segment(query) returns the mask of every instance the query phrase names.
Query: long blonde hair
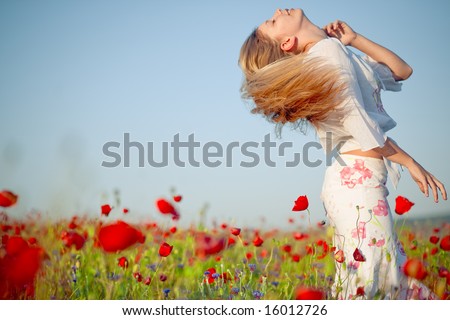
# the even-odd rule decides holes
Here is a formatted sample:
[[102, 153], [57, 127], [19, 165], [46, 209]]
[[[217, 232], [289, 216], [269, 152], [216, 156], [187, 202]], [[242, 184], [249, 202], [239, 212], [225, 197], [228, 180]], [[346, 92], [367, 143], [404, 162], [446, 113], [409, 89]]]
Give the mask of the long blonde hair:
[[344, 83], [339, 81], [338, 70], [328, 65], [323, 59], [307, 57], [305, 53], [293, 54], [284, 52], [277, 42], [265, 36], [255, 29], [246, 40], [241, 48], [239, 60], [239, 64], [246, 78], [241, 87], [241, 94], [243, 99], [252, 100], [254, 107], [250, 112], [264, 115], [267, 120], [276, 124], [277, 135], [281, 135], [281, 127], [288, 122], [305, 133], [306, 124], [324, 120], [329, 112], [338, 106], [343, 100], [342, 93], [345, 87]]

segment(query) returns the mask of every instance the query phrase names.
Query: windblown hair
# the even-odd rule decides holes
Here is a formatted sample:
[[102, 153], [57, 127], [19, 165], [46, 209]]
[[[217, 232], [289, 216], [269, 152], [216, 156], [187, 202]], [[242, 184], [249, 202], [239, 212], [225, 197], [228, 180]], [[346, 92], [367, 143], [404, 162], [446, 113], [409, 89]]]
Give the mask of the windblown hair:
[[339, 80], [338, 70], [327, 64], [323, 59], [307, 57], [305, 53], [293, 54], [284, 52], [277, 42], [265, 36], [255, 29], [245, 41], [240, 51], [239, 64], [245, 76], [241, 89], [242, 98], [254, 101], [254, 107], [250, 112], [264, 115], [267, 120], [276, 124], [277, 135], [280, 135], [282, 126], [287, 123], [291, 123], [294, 128], [299, 128], [303, 132], [308, 122], [312, 123], [324, 120], [329, 112], [338, 106], [343, 100], [342, 92], [345, 88], [345, 84]]

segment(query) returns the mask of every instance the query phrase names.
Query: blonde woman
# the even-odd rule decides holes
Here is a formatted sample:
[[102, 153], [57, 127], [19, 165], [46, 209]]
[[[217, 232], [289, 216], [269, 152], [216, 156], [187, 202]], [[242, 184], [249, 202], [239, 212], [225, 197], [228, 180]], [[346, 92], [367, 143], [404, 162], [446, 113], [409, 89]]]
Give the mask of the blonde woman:
[[[394, 231], [392, 217], [387, 198], [389, 193], [386, 184], [388, 173], [395, 188], [399, 178], [398, 164], [406, 167], [422, 192], [428, 197], [430, 192], [437, 203], [439, 192], [444, 200], [448, 198], [444, 185], [403, 150], [385, 133], [397, 124], [386, 112], [380, 98], [380, 90], [400, 91], [402, 85], [399, 81], [409, 78], [413, 69], [395, 53], [357, 33], [344, 22], [338, 20], [321, 28], [313, 24], [301, 9], [277, 10], [271, 17], [256, 28], [246, 40], [241, 49], [239, 63], [246, 77], [242, 87], [243, 97], [254, 102], [253, 113], [261, 114], [277, 125], [278, 132], [284, 124], [289, 123], [303, 130], [308, 123], [313, 126], [324, 148], [328, 145], [339, 149], [340, 157], [326, 171], [321, 196], [330, 224], [334, 229], [334, 244], [339, 255], [336, 264], [336, 275], [330, 298], [346, 299], [359, 298], [405, 299], [410, 298], [432, 298], [433, 294], [422, 284], [406, 277], [401, 269], [406, 259], [404, 251]], [[351, 46], [366, 54], [361, 58], [346, 47]]]

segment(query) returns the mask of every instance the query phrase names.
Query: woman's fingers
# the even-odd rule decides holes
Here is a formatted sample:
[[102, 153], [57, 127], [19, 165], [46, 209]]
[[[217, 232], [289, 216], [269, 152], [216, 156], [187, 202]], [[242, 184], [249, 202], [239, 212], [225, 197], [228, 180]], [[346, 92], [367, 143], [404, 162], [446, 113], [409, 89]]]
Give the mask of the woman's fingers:
[[438, 202], [438, 193], [436, 184], [431, 176], [427, 177], [427, 182], [428, 184], [431, 188], [433, 193], [434, 201], [437, 202]]
[[443, 199], [446, 200], [447, 200], [447, 193], [445, 187], [436, 177], [431, 174], [430, 175], [432, 178], [437, 187], [440, 191]]

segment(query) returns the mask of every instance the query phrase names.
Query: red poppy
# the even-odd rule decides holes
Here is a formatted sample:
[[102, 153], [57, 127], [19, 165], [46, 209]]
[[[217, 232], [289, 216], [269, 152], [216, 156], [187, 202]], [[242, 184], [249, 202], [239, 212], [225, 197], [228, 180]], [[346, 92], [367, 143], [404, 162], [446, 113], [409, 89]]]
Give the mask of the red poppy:
[[295, 291], [295, 299], [298, 300], [323, 300], [327, 297], [326, 296], [325, 292], [319, 289], [307, 287], [298, 287]]
[[108, 204], [106, 204], [101, 206], [101, 214], [107, 216], [108, 216], [112, 209], [112, 207]]
[[441, 239], [440, 245], [440, 248], [445, 251], [450, 251], [450, 235], [448, 235], [446, 236]]
[[292, 260], [295, 262], [299, 262], [301, 258], [302, 257], [298, 254], [293, 254], [292, 256]]
[[119, 258], [118, 259], [118, 266], [119, 266], [124, 269], [128, 268], [129, 263], [128, 262], [127, 258], [123, 256]]
[[175, 195], [174, 197], [173, 195], [173, 200], [176, 202], [180, 202], [182, 200], [182, 196], [180, 195]]
[[228, 247], [235, 244], [237, 242], [234, 240], [235, 239], [230, 236], [228, 239], [227, 247], [228, 245]]
[[230, 229], [231, 234], [233, 234], [235, 236], [239, 236], [241, 231], [241, 230], [242, 229], [233, 227], [231, 228]]
[[160, 256], [165, 257], [169, 256], [172, 251], [173, 247], [174, 246], [169, 245], [169, 244], [165, 242], [160, 246], [159, 250], [159, 254]]
[[304, 233], [296, 232], [294, 234], [294, 239], [297, 240], [301, 240], [309, 238], [309, 235]]
[[104, 251], [109, 252], [115, 252], [119, 251], [124, 250], [138, 242], [143, 244], [145, 241], [145, 236], [138, 230], [128, 224], [120, 220], [118, 221], [101, 227], [98, 233], [98, 244], [102, 247]]
[[159, 277], [159, 280], [163, 282], [165, 282], [167, 279], [167, 275], [163, 274], [162, 273]]
[[175, 226], [172, 227], [168, 230], [172, 233], [175, 233], [177, 231], [177, 227]]
[[420, 260], [415, 258], [412, 258], [407, 260], [403, 267], [403, 270], [406, 275], [410, 277], [414, 278], [418, 280], [422, 280], [425, 279], [428, 274], [423, 264]]
[[75, 231], [71, 231], [67, 232], [68, 231], [63, 231], [61, 235], [61, 239], [66, 247], [68, 247], [75, 246], [76, 250], [80, 250], [83, 247], [86, 240], [85, 238], [76, 232]]
[[334, 255], [335, 259], [338, 263], [343, 263], [345, 260], [345, 256], [343, 251], [342, 250], [338, 250]]
[[225, 223], [222, 223], [221, 226], [222, 229], [225, 229], [229, 226]]
[[354, 257], [355, 261], [363, 262], [366, 261], [366, 260], [364, 256], [361, 251], [357, 248], [356, 248], [353, 254], [353, 259]]
[[20, 237], [13, 236], [6, 239], [6, 254], [2, 257], [0, 257], [0, 299], [17, 299], [25, 297], [33, 297], [34, 293], [34, 280], [46, 255], [46, 254], [42, 248], [36, 246], [30, 247], [26, 241]]
[[395, 201], [396, 201], [395, 212], [400, 215], [401, 215], [409, 211], [414, 204], [414, 203], [410, 201], [406, 198], [401, 196], [398, 196]]
[[149, 276], [145, 278], [143, 282], [145, 286], [146, 285], [150, 285], [151, 283], [151, 277]]
[[308, 209], [309, 204], [307, 196], [306, 195], [304, 196], [299, 196], [295, 202], [294, 201], [294, 206], [292, 209], [292, 211], [303, 211], [307, 209]]
[[256, 235], [253, 241], [254, 246], [259, 247], [263, 244], [264, 240], [258, 235]]
[[158, 199], [157, 198], [156, 205], [161, 214], [171, 214], [173, 219], [176, 220], [180, 219], [179, 218], [179, 214], [176, 210], [171, 203], [166, 200], [162, 198]]
[[136, 280], [138, 282], [142, 282], [143, 278], [140, 272], [135, 272], [134, 271], [133, 276]]
[[0, 192], [0, 207], [8, 207], [12, 206], [17, 203], [18, 197], [18, 196], [10, 191], [6, 190], [4, 190]]
[[128, 208], [123, 208], [123, 210], [122, 210], [124, 214], [126, 214], [130, 211], [129, 210]]
[[281, 247], [282, 251], [287, 252], [285, 253], [290, 253], [292, 250], [292, 246], [288, 244], [286, 244]]
[[431, 243], [436, 244], [438, 243], [440, 238], [438, 236], [434, 236], [434, 235], [430, 237], [429, 240]]
[[215, 278], [212, 276], [216, 273], [216, 269], [214, 268], [208, 268], [205, 273], [206, 279], [204, 280], [205, 284], [207, 281], [210, 285], [211, 284], [215, 281]]
[[225, 248], [227, 241], [225, 238], [216, 238], [211, 236], [204, 233], [198, 233], [195, 237], [196, 244], [195, 251], [196, 256], [200, 258], [204, 258], [208, 256], [216, 254], [220, 252]]
[[247, 260], [250, 260], [253, 256], [254, 255], [250, 252], [247, 252], [246, 255]]

